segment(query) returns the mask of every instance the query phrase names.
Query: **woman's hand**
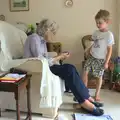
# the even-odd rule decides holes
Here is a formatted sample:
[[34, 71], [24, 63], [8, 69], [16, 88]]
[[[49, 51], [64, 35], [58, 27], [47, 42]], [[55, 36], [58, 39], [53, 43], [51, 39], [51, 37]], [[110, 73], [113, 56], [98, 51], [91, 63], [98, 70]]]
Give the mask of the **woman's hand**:
[[65, 58], [66, 60], [65, 55], [61, 54], [59, 56], [60, 59], [58, 60], [65, 60]]
[[54, 61], [64, 60], [70, 56], [70, 54], [66, 52], [65, 53], [61, 53], [61, 54], [55, 57], [54, 56]]
[[65, 58], [61, 60], [63, 60], [70, 57], [70, 53], [68, 52], [65, 52], [61, 53], [62, 58]]

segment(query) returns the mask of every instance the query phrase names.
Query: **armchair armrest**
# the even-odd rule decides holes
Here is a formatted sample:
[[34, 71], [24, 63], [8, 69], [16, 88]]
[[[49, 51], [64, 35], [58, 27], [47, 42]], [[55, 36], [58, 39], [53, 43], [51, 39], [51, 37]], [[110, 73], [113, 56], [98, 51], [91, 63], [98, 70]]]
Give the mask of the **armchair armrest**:
[[16, 66], [16, 68], [27, 71], [29, 73], [42, 73], [42, 67], [43, 65], [41, 61], [39, 60], [29, 60], [25, 62], [18, 66]]
[[57, 53], [55, 52], [48, 52], [48, 57], [53, 57], [57, 56]]
[[34, 58], [32, 59], [21, 59], [11, 60], [3, 63], [1, 67], [2, 71], [9, 71], [11, 67], [12, 68], [15, 67], [13, 68], [18, 68], [22, 70], [24, 70], [31, 73], [32, 72], [36, 73], [40, 72], [38, 73], [42, 72], [42, 61], [36, 58], [37, 59]]

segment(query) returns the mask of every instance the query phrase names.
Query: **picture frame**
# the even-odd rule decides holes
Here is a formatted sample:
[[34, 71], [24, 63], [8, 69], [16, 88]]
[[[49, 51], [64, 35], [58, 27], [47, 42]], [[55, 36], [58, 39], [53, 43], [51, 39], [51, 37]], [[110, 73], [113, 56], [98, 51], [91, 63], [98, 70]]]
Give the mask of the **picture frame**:
[[26, 11], [29, 11], [29, 0], [9, 0], [10, 10], [12, 12]]

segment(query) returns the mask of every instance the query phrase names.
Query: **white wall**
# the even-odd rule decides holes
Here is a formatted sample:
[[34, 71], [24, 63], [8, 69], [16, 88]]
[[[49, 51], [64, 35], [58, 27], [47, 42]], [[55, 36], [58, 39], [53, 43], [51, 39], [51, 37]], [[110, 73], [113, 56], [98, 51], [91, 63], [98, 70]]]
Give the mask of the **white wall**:
[[117, 8], [116, 6], [117, 10], [117, 46], [118, 50], [116, 51], [119, 53], [117, 53], [120, 57], [120, 0], [117, 0]]
[[112, 19], [112, 24], [110, 27], [110, 29], [114, 32], [115, 36], [116, 39], [117, 29], [116, 16], [117, 18], [116, 9], [116, 0], [73, 0], [74, 2], [74, 4], [72, 8], [65, 8], [64, 4], [64, 0], [30, 0], [30, 11], [28, 12], [10, 12], [9, 9], [9, 0], [0, 0], [0, 14], [4, 14], [6, 17], [6, 21], [13, 23], [20, 21], [27, 23], [31, 23], [35, 24], [35, 23], [40, 21], [43, 18], [49, 18], [54, 20], [59, 24], [60, 28], [57, 35], [57, 40], [62, 42], [63, 44], [63, 50], [67, 50], [71, 52], [72, 54], [71, 58], [67, 61], [77, 66], [78, 69], [80, 69], [81, 64], [80, 66], [82, 59], [83, 61], [83, 49], [81, 43], [81, 37], [87, 34], [91, 34], [96, 28], [95, 22], [94, 19], [95, 14], [97, 13], [99, 9], [106, 9], [110, 11], [113, 21]]

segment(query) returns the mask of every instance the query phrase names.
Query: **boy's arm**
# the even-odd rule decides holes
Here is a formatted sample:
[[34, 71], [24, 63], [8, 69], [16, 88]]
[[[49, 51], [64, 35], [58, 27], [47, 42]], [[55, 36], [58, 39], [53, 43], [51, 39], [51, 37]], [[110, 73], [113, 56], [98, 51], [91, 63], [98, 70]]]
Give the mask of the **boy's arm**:
[[112, 33], [110, 33], [108, 37], [107, 49], [107, 53], [105, 62], [104, 67], [106, 70], [108, 68], [108, 64], [110, 59], [112, 55], [112, 47], [114, 44], [114, 37]]
[[112, 46], [113, 45], [107, 47], [107, 53], [105, 63], [104, 67], [105, 67], [106, 70], [108, 68], [108, 64], [112, 54]]

